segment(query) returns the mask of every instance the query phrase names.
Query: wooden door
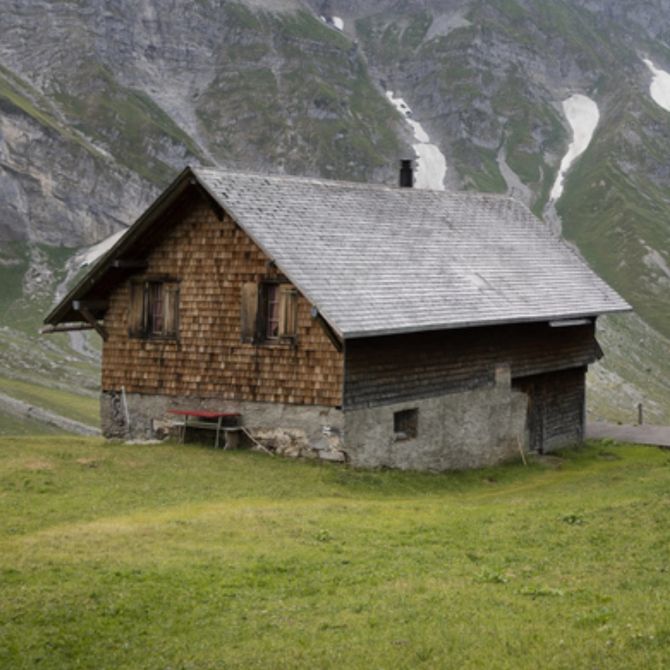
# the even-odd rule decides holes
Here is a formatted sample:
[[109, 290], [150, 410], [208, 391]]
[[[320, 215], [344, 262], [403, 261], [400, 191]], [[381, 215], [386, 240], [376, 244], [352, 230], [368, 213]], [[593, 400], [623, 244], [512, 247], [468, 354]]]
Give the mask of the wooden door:
[[528, 398], [526, 422], [527, 447], [530, 452], [543, 453], [545, 421], [545, 406], [543, 394], [543, 385], [540, 379], [533, 377], [515, 379], [512, 384], [513, 388], [526, 394]]

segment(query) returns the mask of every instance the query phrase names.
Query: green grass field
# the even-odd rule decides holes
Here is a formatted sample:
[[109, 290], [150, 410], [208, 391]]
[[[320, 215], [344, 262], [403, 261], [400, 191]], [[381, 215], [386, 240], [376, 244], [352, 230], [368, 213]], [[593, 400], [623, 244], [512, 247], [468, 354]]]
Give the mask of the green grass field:
[[[48, 410], [91, 426], [98, 426], [100, 422], [100, 403], [97, 397], [86, 396], [60, 389], [8, 378], [0, 375], [0, 391], [12, 397]], [[0, 434], [11, 434], [11, 428], [0, 420]]]
[[64, 435], [66, 431], [32, 418], [18, 417], [4, 410], [0, 406], [0, 436], [4, 436], [8, 435], [15, 436], [32, 436], [55, 435]]
[[191, 445], [130, 446], [74, 437], [0, 438], [0, 668], [158, 668], [163, 669], [280, 668], [600, 668], [667, 668], [670, 664], [670, 453], [650, 448], [594, 444], [545, 463], [443, 475], [353, 470], [345, 467], [284, 460], [247, 452], [224, 452]]

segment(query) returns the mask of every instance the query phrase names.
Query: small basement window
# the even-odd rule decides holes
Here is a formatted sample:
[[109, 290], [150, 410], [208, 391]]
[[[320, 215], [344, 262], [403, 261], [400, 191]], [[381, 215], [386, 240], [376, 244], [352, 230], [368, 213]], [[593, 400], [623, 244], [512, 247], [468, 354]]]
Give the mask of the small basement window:
[[129, 332], [130, 337], [176, 339], [178, 335], [179, 309], [179, 287], [177, 282], [161, 280], [141, 280], [130, 282]]
[[402, 410], [394, 413], [393, 417], [394, 439], [398, 441], [414, 439], [418, 436], [418, 409], [414, 408], [412, 409]]

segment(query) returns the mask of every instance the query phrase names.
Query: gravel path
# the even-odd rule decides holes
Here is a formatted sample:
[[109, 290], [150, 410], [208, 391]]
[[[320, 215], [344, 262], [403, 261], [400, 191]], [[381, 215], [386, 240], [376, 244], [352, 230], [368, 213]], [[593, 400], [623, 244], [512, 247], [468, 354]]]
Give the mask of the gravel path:
[[593, 422], [587, 424], [586, 431], [586, 437], [592, 439], [597, 439], [610, 438], [619, 441], [658, 446], [670, 448], [670, 426], [634, 425], [623, 425], [601, 422]]

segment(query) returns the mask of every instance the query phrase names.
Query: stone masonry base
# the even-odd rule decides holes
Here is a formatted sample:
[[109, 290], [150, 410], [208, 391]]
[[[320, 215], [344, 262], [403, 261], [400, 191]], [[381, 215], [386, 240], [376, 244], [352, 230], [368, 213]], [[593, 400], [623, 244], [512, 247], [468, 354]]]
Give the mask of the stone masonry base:
[[273, 452], [291, 457], [321, 457], [325, 460], [344, 460], [340, 447], [342, 442], [343, 414], [339, 409], [317, 406], [305, 406], [251, 402], [220, 401], [212, 398], [174, 397], [159, 395], [125, 394], [115, 391], [104, 391], [101, 395], [101, 423], [103, 435], [109, 438], [132, 439], [149, 439], [166, 437], [177, 418], [167, 410], [178, 409], [236, 412], [241, 415], [241, 423], [255, 440]]
[[357, 467], [387, 467], [403, 469], [441, 471], [485, 467], [520, 457], [521, 452], [528, 449], [527, 415], [528, 395], [511, 387], [509, 370], [497, 371], [495, 384], [471, 390], [380, 406], [359, 408], [342, 411], [334, 408], [266, 403], [218, 401], [211, 398], [176, 397], [128, 394], [112, 391], [103, 392], [101, 398], [102, 431], [107, 438], [146, 439], [166, 436], [175, 419], [168, 409], [197, 409], [240, 413], [243, 425], [253, 440], [275, 453], [291, 457], [305, 457], [348, 462]]

